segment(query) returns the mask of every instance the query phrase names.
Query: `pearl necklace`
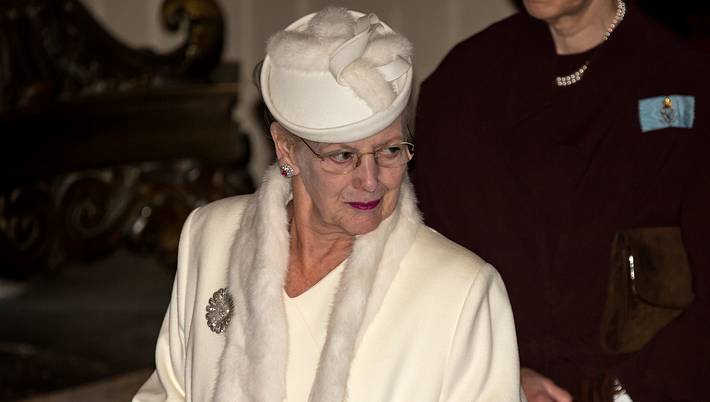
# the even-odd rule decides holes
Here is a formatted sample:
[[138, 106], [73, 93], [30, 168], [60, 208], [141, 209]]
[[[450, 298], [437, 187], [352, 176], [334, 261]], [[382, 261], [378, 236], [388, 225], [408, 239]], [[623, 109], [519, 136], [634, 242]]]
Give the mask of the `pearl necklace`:
[[[556, 76], [555, 81], [557, 86], [560, 87], [568, 86], [580, 81], [588, 68], [590, 62], [588, 59], [583, 65], [571, 74], [563, 76]], [[626, 4], [621, 0], [616, 0], [617, 6], [615, 15], [607, 30], [602, 35], [602, 42], [608, 40], [611, 34], [624, 18], [626, 11]]]

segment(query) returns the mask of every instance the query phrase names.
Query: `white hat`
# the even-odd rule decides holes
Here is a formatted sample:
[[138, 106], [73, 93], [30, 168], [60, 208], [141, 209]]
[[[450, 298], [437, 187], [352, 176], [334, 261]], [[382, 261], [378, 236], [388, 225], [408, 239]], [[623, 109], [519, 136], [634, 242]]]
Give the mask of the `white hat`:
[[352, 142], [374, 135], [390, 125], [403, 111], [409, 99], [412, 84], [411, 43], [382, 22], [373, 14], [366, 15], [341, 8], [329, 7], [301, 18], [270, 38], [267, 47], [267, 54], [261, 70], [260, 87], [264, 101], [274, 118], [288, 130], [301, 137], [312, 141], [329, 143]]

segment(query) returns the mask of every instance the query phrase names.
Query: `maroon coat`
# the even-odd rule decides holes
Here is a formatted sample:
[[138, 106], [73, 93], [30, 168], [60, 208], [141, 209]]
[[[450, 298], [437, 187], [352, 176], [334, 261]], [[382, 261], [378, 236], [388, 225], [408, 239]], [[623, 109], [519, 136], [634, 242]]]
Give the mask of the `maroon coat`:
[[[631, 6], [623, 21], [605, 44], [576, 60], [557, 56], [547, 25], [524, 14], [516, 14], [457, 45], [422, 86], [415, 129], [416, 155], [412, 176], [427, 223], [492, 263], [501, 273], [507, 285], [515, 315], [522, 364], [546, 375], [575, 394], [581, 381], [608, 370], [619, 377], [634, 401], [710, 401], [710, 218], [710, 64], [705, 56], [691, 52], [682, 41]], [[691, 308], [662, 331], [642, 352], [623, 356], [605, 355], [600, 344], [600, 321], [606, 296], [611, 240], [618, 229], [680, 225], [693, 270], [696, 299]], [[639, 99], [676, 94], [694, 96], [696, 110], [692, 128], [667, 128], [642, 132], [639, 120]], [[572, 71], [584, 62], [590, 56], [590, 65], [582, 81], [570, 87], [558, 88], [553, 84], [562, 64], [573, 65]]]

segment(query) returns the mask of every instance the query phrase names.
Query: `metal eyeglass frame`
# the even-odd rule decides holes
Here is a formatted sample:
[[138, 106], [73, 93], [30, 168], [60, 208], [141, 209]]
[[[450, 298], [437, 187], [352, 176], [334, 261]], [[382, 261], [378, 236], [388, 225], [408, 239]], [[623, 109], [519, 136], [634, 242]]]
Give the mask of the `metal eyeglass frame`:
[[[374, 160], [378, 167], [383, 167], [388, 168], [385, 166], [380, 166], [377, 154], [378, 152], [387, 147], [383, 147], [371, 152], [365, 152], [353, 151], [356, 157], [356, 160], [354, 166], [345, 172], [334, 172], [326, 170], [327, 172], [337, 174], [347, 174], [352, 172], [360, 166], [362, 157], [369, 154], [373, 155]], [[396, 144], [397, 145], [406, 145], [406, 151], [408, 155], [408, 159], [403, 163], [400, 166], [406, 165], [414, 157], [414, 143], [403, 141]], [[314, 156], [321, 160], [322, 162], [326, 159], [323, 155], [316, 152], [306, 140], [300, 137], [298, 137], [307, 147], [312, 152]]]

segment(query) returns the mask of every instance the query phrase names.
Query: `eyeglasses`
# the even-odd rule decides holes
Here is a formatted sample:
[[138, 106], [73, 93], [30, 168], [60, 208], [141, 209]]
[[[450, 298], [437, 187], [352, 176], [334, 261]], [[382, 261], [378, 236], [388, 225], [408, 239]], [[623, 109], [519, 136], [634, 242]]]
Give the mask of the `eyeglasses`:
[[414, 154], [414, 144], [407, 142], [403, 142], [387, 145], [371, 152], [367, 152], [361, 153], [355, 150], [343, 149], [333, 151], [321, 154], [315, 151], [307, 141], [300, 137], [298, 137], [308, 148], [315, 156], [321, 160], [321, 166], [325, 172], [340, 174], [346, 174], [351, 172], [360, 166], [362, 157], [371, 154], [379, 167], [388, 168], [398, 167], [404, 165], [411, 160]]

